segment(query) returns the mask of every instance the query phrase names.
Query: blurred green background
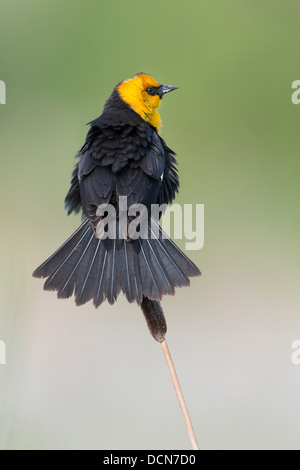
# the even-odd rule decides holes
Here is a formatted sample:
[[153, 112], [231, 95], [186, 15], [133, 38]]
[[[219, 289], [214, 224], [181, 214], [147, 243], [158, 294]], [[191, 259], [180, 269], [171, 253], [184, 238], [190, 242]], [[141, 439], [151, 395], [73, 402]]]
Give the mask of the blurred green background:
[[31, 272], [79, 226], [80, 217], [67, 217], [63, 206], [77, 150], [82, 146], [87, 130], [86, 123], [99, 115], [115, 84], [141, 71], [152, 74], [158, 81], [179, 86], [180, 90], [166, 97], [161, 108], [163, 123], [162, 135], [178, 155], [181, 185], [177, 203], [205, 203], [205, 245], [201, 251], [187, 253], [200, 267], [204, 276], [193, 280], [190, 288], [178, 289], [175, 297], [164, 298], [163, 304], [168, 324], [168, 340], [201, 449], [299, 448], [300, 367], [291, 364], [291, 342], [300, 338], [299, 285], [299, 234], [300, 106], [291, 104], [292, 82], [299, 78], [299, 3], [291, 0], [164, 1], [34, 0], [0, 0], [0, 79], [6, 81], [7, 105], [0, 105], [1, 209], [0, 339], [6, 341], [7, 365], [0, 365], [0, 449], [190, 449], [190, 444], [160, 346], [150, 336], [140, 309], [121, 298], [114, 307], [104, 304], [96, 311], [90, 303], [78, 309], [72, 300], [56, 300], [56, 294], [42, 291], [42, 281], [31, 278]]

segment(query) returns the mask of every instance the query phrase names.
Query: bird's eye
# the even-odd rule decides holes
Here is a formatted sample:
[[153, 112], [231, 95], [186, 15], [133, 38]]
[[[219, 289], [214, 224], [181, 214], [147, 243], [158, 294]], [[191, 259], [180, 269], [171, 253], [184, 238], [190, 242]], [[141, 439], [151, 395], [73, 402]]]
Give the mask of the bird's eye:
[[146, 90], [147, 93], [151, 95], [155, 95], [156, 91], [155, 87], [148, 87]]

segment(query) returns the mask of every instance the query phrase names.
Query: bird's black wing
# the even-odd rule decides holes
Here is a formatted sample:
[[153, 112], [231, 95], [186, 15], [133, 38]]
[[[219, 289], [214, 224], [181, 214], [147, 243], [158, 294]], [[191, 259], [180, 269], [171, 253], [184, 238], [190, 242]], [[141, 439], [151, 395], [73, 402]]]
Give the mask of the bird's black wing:
[[163, 183], [161, 186], [160, 191], [158, 195], [158, 204], [170, 204], [174, 199], [179, 190], [179, 182], [178, 173], [176, 168], [177, 162], [175, 158], [175, 152], [169, 148], [164, 140], [160, 136], [160, 140], [164, 151], [165, 159], [165, 165], [163, 179]]
[[116, 184], [116, 191], [118, 196], [126, 196], [128, 207], [134, 204], [144, 204], [149, 210], [152, 203], [157, 203], [157, 198], [162, 185], [166, 159], [163, 147], [161, 141], [156, 132], [150, 125], [145, 125], [137, 129], [137, 141], [139, 145], [137, 150], [135, 149], [128, 161], [127, 165], [119, 172]]
[[[92, 126], [89, 132], [85, 143], [80, 152], [80, 159], [73, 172], [71, 188], [66, 198], [66, 203], [69, 213], [78, 210], [80, 200], [83, 211], [95, 229], [100, 217], [96, 215], [98, 205], [110, 203], [116, 206], [119, 196], [126, 196], [128, 208], [133, 204], [142, 204], [149, 208], [151, 204], [158, 202], [165, 175], [169, 175], [169, 155], [166, 151], [164, 144], [152, 126], [143, 122], [122, 124], [120, 121], [112, 122], [108, 120]], [[171, 193], [167, 185], [166, 194]]]
[[[65, 199], [65, 207], [67, 211], [68, 215], [69, 215], [73, 212], [76, 214], [82, 210], [81, 200], [80, 193], [79, 185], [78, 172], [79, 162], [77, 162], [71, 176], [71, 186]], [[82, 152], [78, 152], [75, 157], [76, 158], [80, 158]]]

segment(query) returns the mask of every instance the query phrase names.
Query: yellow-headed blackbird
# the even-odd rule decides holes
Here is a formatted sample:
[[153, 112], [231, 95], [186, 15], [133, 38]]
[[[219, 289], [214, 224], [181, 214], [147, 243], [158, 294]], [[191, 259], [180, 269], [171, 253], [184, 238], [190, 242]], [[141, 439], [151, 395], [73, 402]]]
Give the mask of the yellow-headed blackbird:
[[[107, 212], [100, 212], [99, 209], [109, 203], [117, 210], [116, 223], [119, 224], [120, 213], [119, 203], [120, 197], [127, 197], [127, 208], [135, 204], [143, 204], [149, 211], [152, 204], [168, 204], [172, 202], [179, 187], [176, 165], [175, 154], [158, 134], [161, 122], [158, 111], [163, 95], [177, 88], [159, 83], [148, 74], [140, 73], [132, 78], [121, 82], [116, 86], [105, 104], [102, 115], [91, 122], [85, 143], [77, 155], [78, 160], [72, 175], [70, 189], [65, 199], [65, 203], [68, 213], [83, 211], [84, 220], [82, 224], [68, 240], [32, 274], [37, 277], [47, 277], [44, 290], [56, 290], [58, 298], [68, 298], [74, 293], [76, 304], [80, 305], [92, 299], [96, 308], [106, 299], [113, 304], [121, 290], [130, 302], [136, 301], [139, 305], [150, 299], [157, 301], [165, 294], [174, 294], [175, 286], [189, 286], [189, 277], [199, 275], [200, 271], [161, 230], [157, 222], [149, 223], [146, 237], [131, 238], [123, 236], [116, 229], [116, 238], [109, 237], [103, 225]], [[127, 225], [136, 218], [127, 214]], [[152, 236], [155, 228], [158, 236]]]

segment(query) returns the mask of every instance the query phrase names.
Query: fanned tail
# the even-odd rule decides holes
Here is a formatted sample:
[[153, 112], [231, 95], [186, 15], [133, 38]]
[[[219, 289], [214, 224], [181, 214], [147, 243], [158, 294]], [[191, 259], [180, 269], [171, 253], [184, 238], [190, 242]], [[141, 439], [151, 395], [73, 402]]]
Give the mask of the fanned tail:
[[135, 301], [140, 305], [145, 297], [154, 300], [160, 300], [162, 296], [168, 294], [173, 295], [176, 287], [186, 286], [190, 284], [189, 278], [201, 274], [196, 266], [176, 245], [162, 230], [157, 223], [155, 233], [159, 232], [157, 238], [152, 228], [149, 228], [149, 239], [138, 239], [133, 241], [119, 240], [102, 240], [96, 238], [88, 220], [85, 220], [82, 224], [62, 246], [40, 266], [34, 271], [33, 276], [47, 279], [44, 285], [44, 290], [57, 291], [58, 298], [69, 298], [74, 292], [76, 305], [81, 305], [92, 299], [96, 308], [105, 300], [113, 304], [121, 290], [125, 295], [129, 302]]

